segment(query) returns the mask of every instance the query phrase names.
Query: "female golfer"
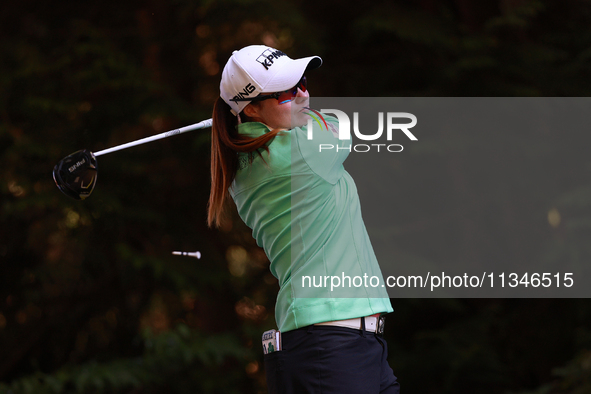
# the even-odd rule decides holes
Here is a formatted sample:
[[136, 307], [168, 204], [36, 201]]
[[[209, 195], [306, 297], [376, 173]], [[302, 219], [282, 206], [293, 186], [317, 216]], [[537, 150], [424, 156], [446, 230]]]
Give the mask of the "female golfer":
[[[250, 227], [259, 246], [263, 247], [271, 263], [270, 268], [280, 285], [275, 311], [279, 333], [265, 332], [265, 369], [269, 393], [399, 393], [398, 382], [387, 362], [387, 346], [381, 335], [382, 315], [393, 311], [385, 288], [367, 284], [367, 277], [383, 279], [361, 216], [359, 200], [353, 180], [342, 165], [350, 150], [350, 141], [336, 139], [338, 124], [335, 118], [311, 112], [305, 72], [319, 67], [323, 61], [317, 56], [293, 60], [281, 51], [256, 44], [234, 52], [223, 70], [220, 87], [221, 93], [214, 107], [213, 117], [211, 166], [212, 182], [208, 213], [209, 226], [219, 226], [223, 218], [225, 204], [231, 196], [242, 219]], [[340, 148], [319, 152], [319, 143], [329, 143]], [[315, 125], [309, 139], [309, 113], [315, 114]]]

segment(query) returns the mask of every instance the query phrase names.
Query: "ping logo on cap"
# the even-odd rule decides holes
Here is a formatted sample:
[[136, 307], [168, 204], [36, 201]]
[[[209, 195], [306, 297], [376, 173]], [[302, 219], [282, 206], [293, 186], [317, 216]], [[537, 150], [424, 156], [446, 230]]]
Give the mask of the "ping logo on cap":
[[239, 91], [237, 95], [236, 95], [230, 100], [233, 101], [244, 98], [245, 96], [249, 96], [250, 94], [256, 90], [255, 86], [254, 86], [250, 83], [249, 83], [241, 90], [243, 91]]
[[256, 60], [264, 66], [267, 71], [274, 62], [274, 59], [277, 59], [282, 56], [286, 56], [286, 54], [279, 50], [266, 49]]

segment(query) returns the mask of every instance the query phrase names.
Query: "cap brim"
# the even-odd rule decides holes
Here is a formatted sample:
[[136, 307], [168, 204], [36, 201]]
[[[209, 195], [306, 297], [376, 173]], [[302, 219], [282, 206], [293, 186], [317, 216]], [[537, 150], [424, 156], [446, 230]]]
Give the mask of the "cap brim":
[[306, 71], [318, 68], [322, 65], [322, 59], [317, 56], [313, 56], [299, 59], [296, 59], [285, 65], [281, 69], [267, 84], [266, 86], [262, 87], [264, 93], [268, 93], [279, 92], [287, 90], [295, 86], [304, 74]]

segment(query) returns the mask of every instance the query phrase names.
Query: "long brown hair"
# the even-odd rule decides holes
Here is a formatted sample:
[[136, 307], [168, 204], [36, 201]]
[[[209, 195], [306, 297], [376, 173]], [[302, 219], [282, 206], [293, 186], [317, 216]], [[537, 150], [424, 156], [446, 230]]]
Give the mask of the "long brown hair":
[[[230, 112], [230, 106], [224, 102], [222, 98], [218, 97], [213, 110], [212, 138], [211, 151], [211, 187], [208, 208], [208, 216], [207, 221], [209, 226], [220, 227], [223, 220], [230, 187], [236, 174], [238, 165], [238, 152], [245, 152], [252, 153], [256, 151], [260, 156], [260, 147], [269, 152], [267, 145], [277, 134], [280, 130], [273, 130], [257, 138], [253, 138], [238, 133], [237, 126], [238, 118]], [[243, 116], [244, 121], [250, 121], [247, 117]]]

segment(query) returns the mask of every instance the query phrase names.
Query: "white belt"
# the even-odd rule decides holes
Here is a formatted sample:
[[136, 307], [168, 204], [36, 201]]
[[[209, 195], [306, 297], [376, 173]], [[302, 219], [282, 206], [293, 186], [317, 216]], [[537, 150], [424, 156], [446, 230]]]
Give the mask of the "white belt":
[[322, 325], [343, 327], [355, 329], [360, 330], [362, 329], [361, 319], [365, 319], [365, 330], [374, 333], [378, 332], [379, 323], [379, 316], [373, 315], [362, 318], [357, 318], [342, 320], [317, 323], [314, 325]]

